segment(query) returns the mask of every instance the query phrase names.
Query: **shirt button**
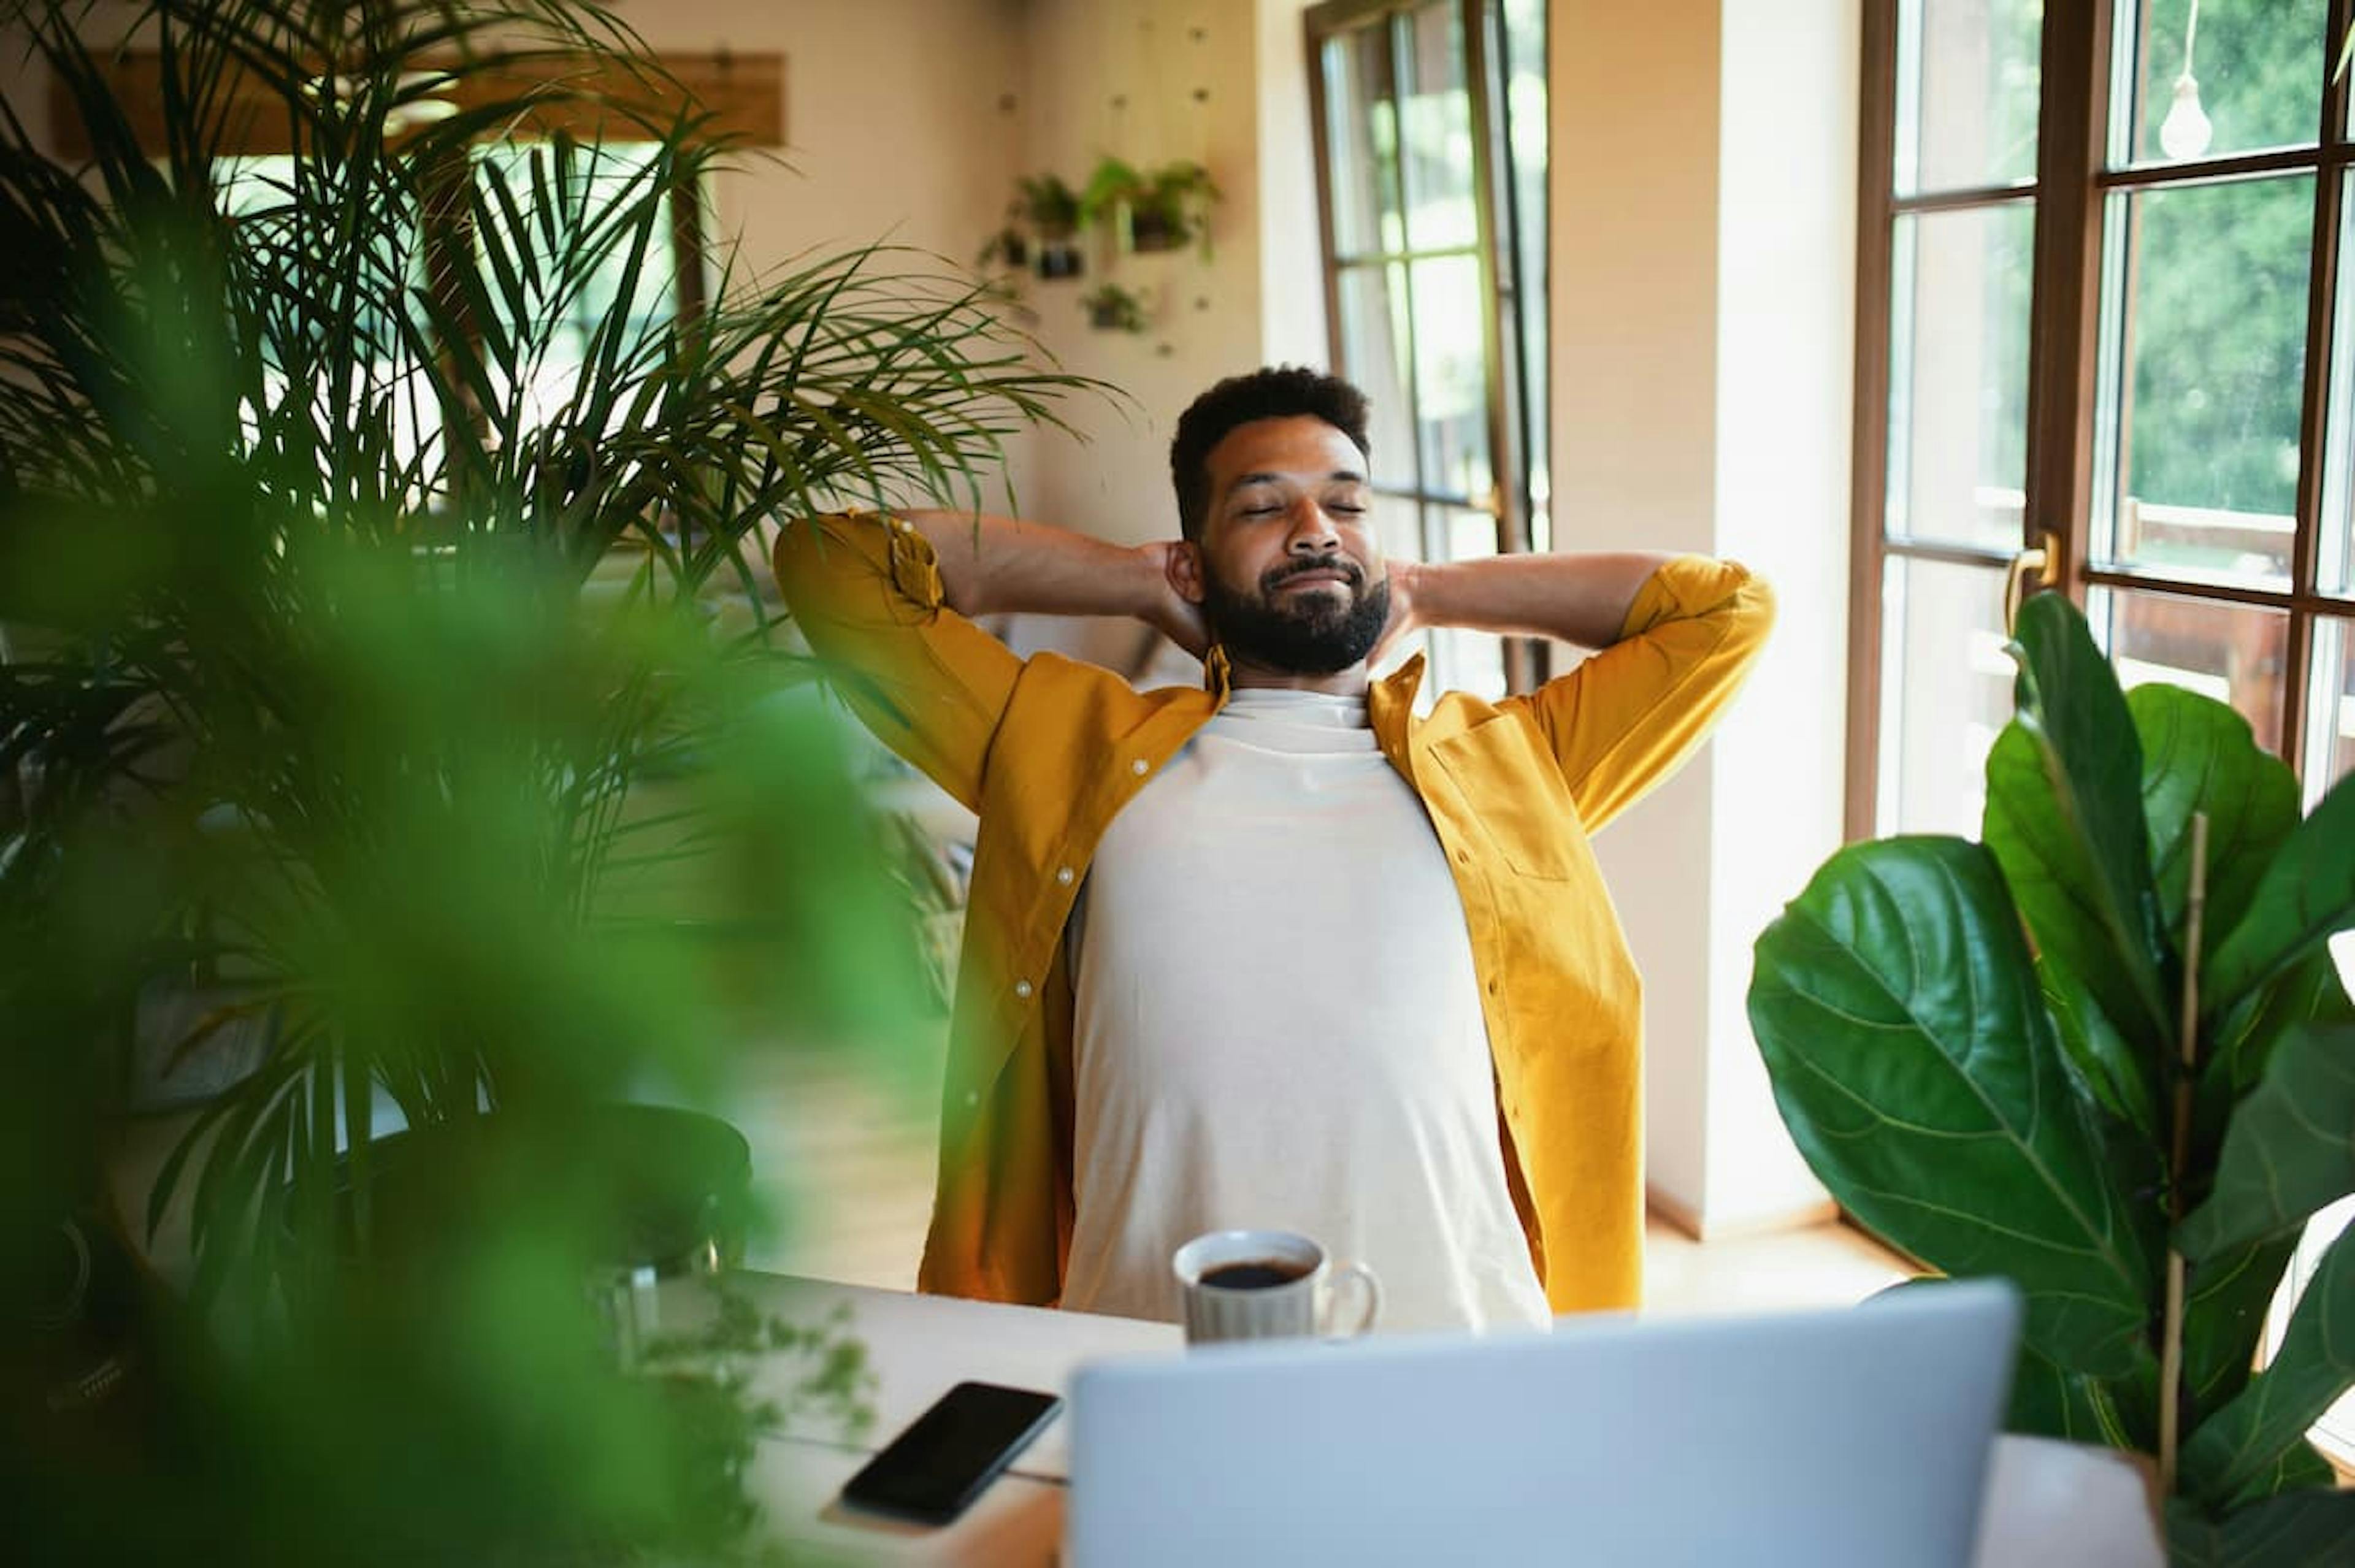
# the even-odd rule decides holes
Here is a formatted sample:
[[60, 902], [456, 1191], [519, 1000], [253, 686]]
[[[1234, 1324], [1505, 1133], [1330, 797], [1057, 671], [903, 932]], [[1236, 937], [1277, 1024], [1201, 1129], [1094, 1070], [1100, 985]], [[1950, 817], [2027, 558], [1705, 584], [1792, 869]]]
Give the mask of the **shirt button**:
[[1492, 978], [1487, 983], [1487, 990], [1489, 995], [1494, 996], [1498, 994], [1500, 990], [1500, 983], [1497, 979]]
[[964, 1096], [964, 1104], [969, 1108], [976, 1107], [980, 1101], [980, 1096], [977, 1091], [968, 1090]]
[[1131, 770], [1134, 774], [1141, 776], [1146, 773], [1149, 770], [1149, 763], [1144, 759], [1140, 758], [1133, 761], [1131, 764]]
[[1068, 867], [1061, 867], [1057, 869], [1055, 876], [1057, 882], [1063, 885], [1069, 885], [1074, 880], [1074, 874], [1071, 869]]
[[1020, 980], [1014, 986], [1014, 991], [1018, 998], [1028, 999], [1033, 995], [1034, 987], [1027, 980]]
[[1459, 848], [1455, 855], [1459, 865], [1469, 866], [1472, 859], [1467, 849]]

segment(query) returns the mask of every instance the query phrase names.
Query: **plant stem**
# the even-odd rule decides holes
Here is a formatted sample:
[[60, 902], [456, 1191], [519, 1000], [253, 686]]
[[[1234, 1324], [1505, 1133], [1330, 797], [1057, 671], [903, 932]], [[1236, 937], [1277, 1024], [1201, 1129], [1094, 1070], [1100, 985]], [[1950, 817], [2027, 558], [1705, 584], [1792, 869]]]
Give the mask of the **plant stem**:
[[2185, 1260], [2171, 1242], [2174, 1226], [2182, 1220], [2197, 1065], [2198, 986], [2204, 912], [2208, 820], [2204, 812], [2191, 816], [2191, 843], [2184, 948], [2184, 972], [2179, 1030], [2179, 1058], [2174, 1097], [2169, 1190], [2170, 1244], [2168, 1252], [2161, 1363], [2161, 1400], [2159, 1413], [2159, 1491], [2162, 1499], [2173, 1494], [2179, 1437], [2185, 1270]]

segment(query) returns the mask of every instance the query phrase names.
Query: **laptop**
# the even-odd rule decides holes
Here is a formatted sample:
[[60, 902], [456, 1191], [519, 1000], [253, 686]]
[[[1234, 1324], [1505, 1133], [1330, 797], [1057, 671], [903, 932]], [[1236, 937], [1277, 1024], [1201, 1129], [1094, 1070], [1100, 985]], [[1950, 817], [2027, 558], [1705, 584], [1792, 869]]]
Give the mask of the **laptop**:
[[2009, 1394], [2021, 1307], [2009, 1285], [1980, 1280], [1910, 1287], [1850, 1309], [1721, 1319], [1562, 1318], [1552, 1333], [1378, 1337], [1353, 1342], [1284, 1341], [1204, 1347], [1179, 1357], [1091, 1364], [1073, 1379], [1065, 1561], [1074, 1568], [1343, 1564], [1804, 1564], [1810, 1568], [1965, 1568], [1972, 1555], [1991, 1442]]

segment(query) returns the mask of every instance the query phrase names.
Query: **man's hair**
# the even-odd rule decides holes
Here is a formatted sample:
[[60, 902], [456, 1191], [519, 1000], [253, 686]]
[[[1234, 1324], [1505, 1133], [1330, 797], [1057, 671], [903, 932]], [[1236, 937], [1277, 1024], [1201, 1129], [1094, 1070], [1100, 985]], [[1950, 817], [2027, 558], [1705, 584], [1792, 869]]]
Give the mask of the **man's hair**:
[[1184, 538], [1200, 539], [1210, 506], [1208, 458], [1212, 449], [1234, 428], [1256, 421], [1305, 415], [1317, 418], [1341, 431], [1370, 461], [1367, 399], [1357, 388], [1343, 379], [1303, 367], [1272, 367], [1221, 380], [1195, 400], [1179, 419], [1170, 448], [1171, 471]]

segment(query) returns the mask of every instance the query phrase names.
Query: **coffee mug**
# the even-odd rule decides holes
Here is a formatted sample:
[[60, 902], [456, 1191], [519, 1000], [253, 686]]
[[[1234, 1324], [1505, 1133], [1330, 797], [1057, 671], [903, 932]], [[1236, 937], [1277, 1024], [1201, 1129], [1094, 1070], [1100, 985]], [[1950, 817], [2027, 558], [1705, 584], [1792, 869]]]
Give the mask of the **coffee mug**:
[[[1378, 1277], [1363, 1264], [1330, 1263], [1323, 1247], [1306, 1236], [1278, 1231], [1233, 1230], [1204, 1233], [1177, 1249], [1172, 1264], [1182, 1293], [1187, 1337], [1189, 1343], [1323, 1335], [1338, 1339], [1362, 1334], [1372, 1327], [1380, 1310], [1381, 1294]], [[1355, 1288], [1360, 1307], [1349, 1327], [1336, 1328], [1334, 1305], [1344, 1288]]]

